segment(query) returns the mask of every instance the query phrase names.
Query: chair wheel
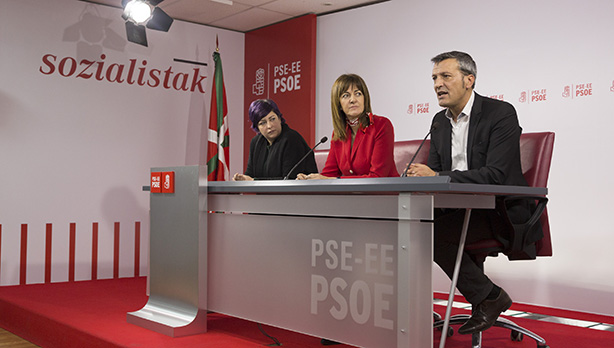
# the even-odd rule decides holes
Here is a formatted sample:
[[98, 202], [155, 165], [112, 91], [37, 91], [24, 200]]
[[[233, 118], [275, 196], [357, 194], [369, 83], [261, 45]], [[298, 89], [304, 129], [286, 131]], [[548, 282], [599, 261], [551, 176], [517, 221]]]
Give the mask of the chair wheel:
[[519, 342], [523, 340], [524, 334], [521, 332], [512, 330], [510, 336], [512, 341]]
[[[447, 337], [452, 337], [454, 335], [454, 331], [452, 327], [448, 327], [447, 333]], [[437, 327], [436, 329], [439, 331], [443, 331], [443, 327]]]

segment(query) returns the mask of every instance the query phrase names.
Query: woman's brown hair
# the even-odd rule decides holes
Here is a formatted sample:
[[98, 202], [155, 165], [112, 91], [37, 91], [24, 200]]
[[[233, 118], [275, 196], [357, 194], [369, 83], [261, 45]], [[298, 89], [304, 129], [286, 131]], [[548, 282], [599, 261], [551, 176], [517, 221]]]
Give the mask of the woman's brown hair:
[[346, 116], [342, 109], [340, 100], [342, 95], [351, 87], [354, 86], [364, 94], [364, 109], [363, 114], [359, 116], [360, 123], [363, 127], [367, 127], [370, 121], [368, 115], [371, 111], [370, 98], [369, 92], [366, 84], [360, 76], [355, 74], [345, 74], [340, 76], [339, 76], [332, 86], [331, 95], [331, 104], [333, 127], [334, 131], [333, 140], [338, 140], [345, 141], [347, 138], [346, 129], [347, 125]]

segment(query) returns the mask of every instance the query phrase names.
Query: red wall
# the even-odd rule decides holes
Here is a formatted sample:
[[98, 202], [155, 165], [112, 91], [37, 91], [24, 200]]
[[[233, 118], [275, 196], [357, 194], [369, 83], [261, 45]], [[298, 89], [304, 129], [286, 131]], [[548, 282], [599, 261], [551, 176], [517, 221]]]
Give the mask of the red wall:
[[248, 120], [248, 107], [254, 99], [273, 99], [278, 105], [289, 126], [299, 132], [311, 146], [315, 145], [315, 96], [316, 56], [316, 15], [306, 15], [294, 19], [246, 33], [245, 40], [245, 70], [244, 117], [245, 121], [244, 140], [244, 166], [246, 166], [248, 157], [250, 140], [256, 135], [251, 129]]

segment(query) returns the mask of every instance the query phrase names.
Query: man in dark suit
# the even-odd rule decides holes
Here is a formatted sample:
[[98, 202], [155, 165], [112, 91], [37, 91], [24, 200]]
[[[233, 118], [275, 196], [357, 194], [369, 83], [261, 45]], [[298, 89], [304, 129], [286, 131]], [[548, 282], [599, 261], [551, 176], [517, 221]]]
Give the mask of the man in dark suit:
[[[474, 92], [477, 69], [474, 60], [466, 53], [454, 51], [440, 54], [432, 59], [434, 65], [432, 76], [439, 105], [446, 108], [434, 116], [432, 125], [437, 125], [432, 131], [428, 165], [412, 164], [407, 172], [407, 176], [426, 176], [443, 175], [450, 176], [452, 182], [481, 184], [493, 184], [527, 186], [521, 167], [519, 143], [521, 131], [515, 109], [510, 103], [481, 96]], [[474, 310], [470, 320], [458, 329], [460, 334], [470, 334], [482, 331], [492, 326], [500, 314], [511, 306], [512, 300], [506, 292], [492, 282], [468, 255], [464, 252], [461, 263], [457, 288], [472, 305]], [[464, 210], [439, 209], [435, 212], [434, 257], [436, 263], [452, 278], [464, 217]], [[496, 210], [472, 210], [466, 243], [492, 238], [494, 230], [503, 228], [503, 220]], [[518, 222], [528, 219], [530, 212], [529, 205], [524, 201], [507, 208], [510, 219]]]

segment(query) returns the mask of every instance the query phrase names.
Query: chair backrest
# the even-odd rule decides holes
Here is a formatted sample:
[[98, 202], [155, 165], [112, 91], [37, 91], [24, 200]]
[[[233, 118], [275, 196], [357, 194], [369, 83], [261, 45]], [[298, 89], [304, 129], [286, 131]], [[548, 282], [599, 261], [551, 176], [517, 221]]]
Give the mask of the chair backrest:
[[[420, 146], [421, 140], [406, 140], [404, 141], [398, 141], [394, 143], [394, 158], [397, 171], [400, 176], [408, 163], [414, 155]], [[421, 163], [426, 164], [427, 162], [430, 145], [430, 140], [427, 139], [414, 160], [414, 163]], [[314, 153], [316, 162], [319, 172], [321, 172], [324, 167], [328, 154], [328, 150], [316, 150]]]
[[[407, 165], [414, 155], [418, 149], [422, 140], [408, 140], [402, 141], [395, 142], [394, 147], [394, 158], [397, 171], [401, 176]], [[430, 146], [430, 140], [427, 139], [414, 160], [413, 163], [421, 163], [426, 164], [428, 159], [428, 155]]]
[[520, 140], [521, 162], [523, 174], [529, 185], [533, 187], [547, 187], [548, 180], [554, 143], [554, 138], [555, 134], [552, 132], [542, 132], [538, 133], [525, 133], [521, 135]]
[[314, 155], [316, 163], [318, 170], [318, 172], [322, 172], [323, 169], [326, 162], [326, 161], [329, 151], [328, 149], [324, 149], [322, 150], [316, 150], [314, 151]]
[[[536, 187], [547, 187], [548, 180], [554, 144], [555, 133], [551, 132], [539, 132], [537, 133], [523, 133], [520, 138], [520, 142], [521, 162], [523, 174], [529, 186]], [[552, 248], [551, 239], [548, 216], [546, 207], [541, 217], [540, 222], [544, 236], [537, 244], [537, 256], [552, 256]]]

